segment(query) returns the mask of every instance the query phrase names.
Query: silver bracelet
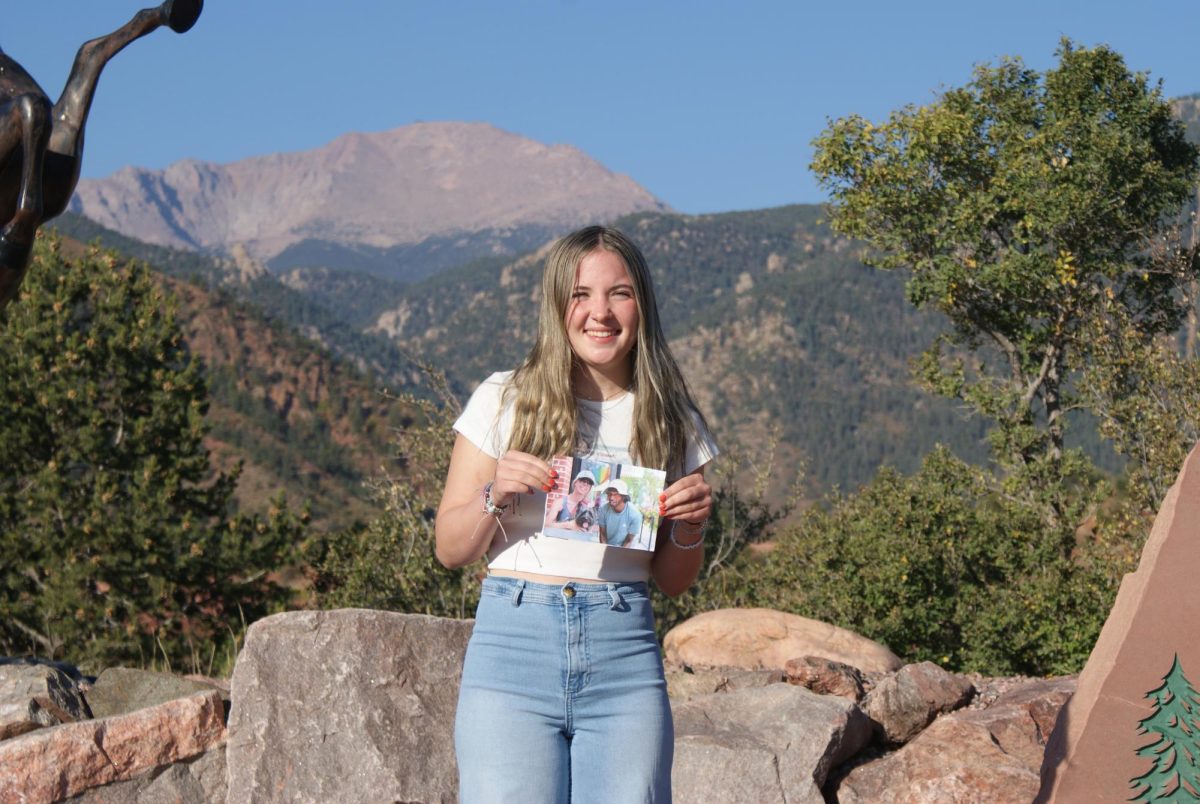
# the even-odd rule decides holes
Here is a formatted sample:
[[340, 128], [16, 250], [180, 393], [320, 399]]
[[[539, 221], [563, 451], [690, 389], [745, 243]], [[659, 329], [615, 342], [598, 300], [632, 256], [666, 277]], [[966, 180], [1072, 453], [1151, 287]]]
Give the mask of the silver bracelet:
[[494, 483], [489, 481], [483, 488], [482, 495], [482, 509], [485, 514], [496, 516], [502, 516], [507, 510], [509, 506], [496, 506], [492, 499], [491, 493]]
[[[698, 525], [698, 532], [700, 537], [696, 542], [688, 544], [681, 544], [676, 537], [676, 528], [681, 520], [673, 520], [671, 528], [669, 532], [669, 541], [677, 548], [683, 550], [690, 550], [698, 548], [703, 545], [705, 538], [705, 530], [708, 522], [707, 518]], [[689, 526], [697, 523], [688, 522]]]

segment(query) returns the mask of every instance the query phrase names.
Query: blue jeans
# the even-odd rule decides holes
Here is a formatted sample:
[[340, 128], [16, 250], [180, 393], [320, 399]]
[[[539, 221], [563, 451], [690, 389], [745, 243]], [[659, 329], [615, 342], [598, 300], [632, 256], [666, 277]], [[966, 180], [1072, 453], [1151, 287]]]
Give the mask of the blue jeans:
[[542, 584], [491, 575], [484, 580], [476, 624], [467, 649], [455, 724], [455, 741], [462, 803], [487, 802], [669, 802], [674, 732], [646, 584]]

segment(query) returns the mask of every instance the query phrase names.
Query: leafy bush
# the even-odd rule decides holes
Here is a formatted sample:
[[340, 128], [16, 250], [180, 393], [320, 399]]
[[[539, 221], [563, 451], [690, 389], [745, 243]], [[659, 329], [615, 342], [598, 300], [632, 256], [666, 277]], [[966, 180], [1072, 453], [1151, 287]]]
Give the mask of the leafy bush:
[[707, 478], [714, 490], [713, 510], [705, 535], [705, 559], [698, 578], [686, 592], [672, 599], [658, 594], [653, 600], [657, 632], [661, 638], [672, 628], [692, 616], [719, 608], [757, 605], [751, 601], [754, 586], [759, 581], [752, 572], [745, 572], [747, 549], [768, 539], [773, 527], [789, 515], [798, 501], [804, 477], [802, 471], [794, 472], [789, 493], [780, 500], [771, 495], [772, 478], [784, 473], [776, 459], [780, 435], [778, 431], [758, 450], [748, 449], [731, 439], [722, 444], [722, 453], [706, 471]]
[[438, 372], [425, 370], [433, 393], [423, 398], [407, 395], [399, 400], [415, 411], [409, 423], [397, 432], [397, 445], [403, 472], [402, 476], [384, 476], [374, 481], [375, 500], [383, 512], [364, 527], [341, 531], [311, 546], [309, 558], [317, 572], [320, 605], [324, 607], [358, 607], [422, 613], [457, 618], [473, 616], [479, 593], [478, 578], [470, 569], [447, 570], [435, 558], [434, 522], [455, 436], [452, 425], [460, 408]]
[[761, 560], [744, 562], [737, 572], [754, 580], [747, 602], [793, 612], [846, 627], [887, 644], [907, 661], [931, 660], [955, 669], [993, 673], [1053, 674], [1078, 671], [1094, 643], [1131, 554], [1118, 538], [1077, 540], [1074, 530], [1047, 524], [1042, 506], [1009, 496], [985, 473], [938, 447], [911, 477], [886, 468], [856, 495], [834, 494], [805, 513], [798, 524], [781, 532], [774, 549]]

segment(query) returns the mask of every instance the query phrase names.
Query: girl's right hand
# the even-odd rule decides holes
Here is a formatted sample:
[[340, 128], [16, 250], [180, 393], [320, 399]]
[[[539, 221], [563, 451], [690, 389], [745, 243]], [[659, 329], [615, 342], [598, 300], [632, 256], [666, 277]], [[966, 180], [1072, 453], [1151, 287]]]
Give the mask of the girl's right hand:
[[538, 490], [549, 492], [555, 483], [557, 475], [547, 462], [531, 454], [510, 450], [503, 455], [497, 463], [491, 494], [492, 504], [502, 507], [508, 505], [515, 495], [526, 493], [531, 494]]

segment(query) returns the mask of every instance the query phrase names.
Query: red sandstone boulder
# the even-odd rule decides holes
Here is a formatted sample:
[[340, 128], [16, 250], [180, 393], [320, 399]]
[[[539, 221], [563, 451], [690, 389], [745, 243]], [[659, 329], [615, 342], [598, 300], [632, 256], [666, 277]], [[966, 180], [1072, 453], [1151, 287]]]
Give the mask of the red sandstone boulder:
[[1075, 678], [1028, 681], [1000, 697], [989, 708], [961, 710], [941, 717], [899, 750], [845, 772], [831, 786], [839, 804], [949, 804], [961, 802], [987, 802], [991, 804], [1028, 804], [1039, 791], [1039, 770], [1046, 741], [1060, 708], [1075, 689]]
[[221, 744], [225, 739], [224, 708], [218, 692], [208, 692], [172, 701], [124, 715], [45, 728], [0, 743], [0, 801], [58, 801], [95, 787], [136, 777], [162, 767], [197, 756]]

